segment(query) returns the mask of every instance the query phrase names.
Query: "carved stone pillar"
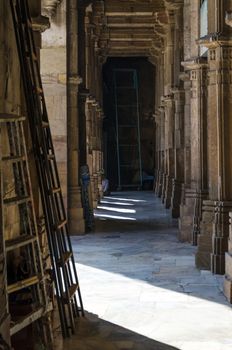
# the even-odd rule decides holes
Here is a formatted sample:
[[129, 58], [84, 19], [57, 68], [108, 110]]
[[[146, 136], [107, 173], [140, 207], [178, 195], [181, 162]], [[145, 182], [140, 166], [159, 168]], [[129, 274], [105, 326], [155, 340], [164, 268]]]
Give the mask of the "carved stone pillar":
[[85, 226], [83, 216], [83, 210], [81, 200], [81, 195], [79, 179], [79, 130], [78, 99], [78, 87], [81, 81], [78, 75], [78, 22], [77, 13], [78, 15], [77, 7], [78, 5], [76, 0], [69, 0], [67, 3], [67, 137], [68, 159], [68, 216], [71, 234], [77, 234], [85, 232]]
[[174, 124], [174, 103], [173, 96], [169, 96], [164, 99], [165, 117], [165, 144], [166, 166], [166, 172], [164, 175], [166, 179], [163, 183], [164, 189], [163, 193], [164, 199], [165, 208], [170, 208], [171, 204], [173, 181], [175, 175], [174, 172], [175, 167], [174, 158], [174, 142], [173, 138]]
[[180, 241], [186, 241], [191, 242], [191, 234], [193, 211], [193, 192], [191, 189], [191, 117], [190, 119], [191, 111], [191, 83], [189, 71], [185, 71], [181, 76], [181, 78], [184, 82], [185, 99], [184, 112], [184, 127], [183, 125], [184, 133], [184, 184], [182, 184], [181, 200], [180, 209], [179, 230], [178, 237]]
[[153, 189], [156, 195], [158, 195], [159, 190], [160, 178], [160, 158], [161, 160], [160, 153], [161, 153], [160, 148], [160, 141], [161, 137], [160, 136], [161, 132], [160, 127], [160, 114], [158, 110], [157, 110], [155, 114], [153, 114], [153, 117], [155, 121], [155, 138], [156, 142], [155, 147], [155, 170], [154, 172], [155, 180]]
[[161, 197], [162, 193], [163, 178], [164, 172], [164, 109], [165, 108], [161, 107], [157, 110], [155, 117], [156, 121], [156, 164], [155, 185], [155, 194], [159, 197]]
[[[225, 257], [225, 268], [224, 287], [224, 293], [231, 304], [232, 302], [232, 215], [231, 211], [229, 215], [230, 217], [229, 235], [228, 246], [228, 252], [226, 252]], [[226, 11], [226, 24], [232, 27], [232, 13], [230, 9], [228, 10], [230, 11]]]
[[232, 213], [231, 211], [229, 215], [230, 217], [230, 227], [229, 234], [228, 247], [228, 251], [225, 255], [225, 270], [224, 283], [223, 290], [224, 288], [224, 293], [230, 303], [232, 303]]
[[192, 242], [192, 235], [195, 197], [196, 191], [196, 186], [193, 186], [192, 175], [192, 166], [193, 168], [192, 155], [196, 159], [197, 156], [191, 148], [196, 145], [193, 141], [194, 133], [192, 129], [192, 125], [193, 118], [198, 118], [195, 114], [196, 112], [193, 108], [194, 101], [193, 97], [192, 84], [193, 84], [191, 72], [192, 68], [190, 64], [194, 63], [194, 58], [199, 56], [199, 47], [196, 43], [196, 38], [199, 37], [200, 21], [199, 17], [200, 13], [199, 8], [199, 1], [184, 0], [184, 7], [184, 60], [182, 64], [184, 71], [181, 78], [184, 82], [185, 97], [184, 137], [184, 184], [182, 187], [182, 196], [180, 209], [179, 230], [179, 239], [182, 241]]
[[178, 218], [180, 213], [181, 194], [182, 190], [182, 185], [184, 181], [184, 122], [184, 90], [178, 89], [173, 89], [175, 106], [175, 116], [174, 139], [174, 166], [175, 172], [173, 181], [172, 192], [171, 204], [172, 216], [174, 218]]
[[232, 208], [231, 158], [232, 146], [231, 142], [232, 122], [232, 110], [227, 107], [231, 105], [232, 94], [231, 81], [232, 45], [224, 36], [218, 37], [215, 35], [213, 40], [203, 42], [209, 49], [208, 57], [209, 69], [208, 100], [208, 154], [209, 198], [211, 202], [213, 221], [205, 222], [201, 230], [202, 234], [208, 233], [212, 235], [212, 251], [206, 252], [211, 254], [211, 259], [210, 263], [212, 272], [220, 274], [223, 274], [225, 270], [225, 253], [228, 249], [229, 223], [229, 212]]
[[192, 68], [191, 73], [192, 88], [191, 107], [191, 129], [192, 133], [191, 144], [191, 153], [192, 151], [191, 160], [192, 165], [191, 168], [191, 182], [192, 188], [195, 192], [194, 209], [193, 219], [192, 238], [191, 240], [194, 246], [198, 244], [198, 236], [200, 233], [200, 223], [202, 216], [202, 201], [207, 198], [207, 189], [208, 185], [207, 170], [207, 63], [204, 58], [198, 58], [190, 67]]
[[[197, 238], [200, 231], [200, 224], [202, 209], [202, 201], [207, 195], [207, 149], [206, 145], [207, 141], [207, 122], [206, 118], [207, 104], [207, 90], [206, 86], [207, 82], [207, 63], [201, 62], [199, 58], [192, 61], [187, 61], [183, 63], [186, 70], [190, 71], [191, 83], [190, 110], [190, 124], [185, 126], [191, 127], [191, 134], [188, 133], [187, 139], [188, 147], [187, 151], [191, 151], [191, 163], [190, 173], [185, 174], [186, 182], [187, 185], [185, 189], [185, 208], [182, 206], [180, 227], [181, 229], [180, 236], [182, 240], [186, 239], [194, 244], [197, 244]], [[185, 224], [185, 219], [187, 223], [187, 227]], [[185, 218], [186, 215], [189, 218]]]
[[166, 2], [166, 6], [168, 18], [168, 23], [166, 26], [166, 35], [164, 43], [164, 80], [164, 93], [163, 102], [165, 113], [165, 134], [164, 171], [162, 193], [162, 201], [164, 202], [165, 208], [170, 208], [171, 204], [173, 181], [175, 175], [174, 132], [174, 106], [175, 108], [172, 90], [174, 83], [175, 75], [174, 71], [175, 53], [174, 49], [175, 35], [175, 5], [173, 8], [167, 0]]

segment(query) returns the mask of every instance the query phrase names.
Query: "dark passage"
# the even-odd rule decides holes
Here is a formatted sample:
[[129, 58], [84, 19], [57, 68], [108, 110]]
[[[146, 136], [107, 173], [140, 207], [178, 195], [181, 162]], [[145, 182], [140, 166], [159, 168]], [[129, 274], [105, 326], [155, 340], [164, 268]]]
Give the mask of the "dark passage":
[[149, 189], [152, 184], [152, 177], [154, 170], [154, 127], [153, 114], [155, 106], [155, 69], [149, 61], [145, 58], [109, 58], [103, 68], [103, 80], [104, 110], [106, 117], [104, 120], [104, 134], [105, 166], [106, 175], [110, 182], [110, 186], [111, 190], [131, 189]]

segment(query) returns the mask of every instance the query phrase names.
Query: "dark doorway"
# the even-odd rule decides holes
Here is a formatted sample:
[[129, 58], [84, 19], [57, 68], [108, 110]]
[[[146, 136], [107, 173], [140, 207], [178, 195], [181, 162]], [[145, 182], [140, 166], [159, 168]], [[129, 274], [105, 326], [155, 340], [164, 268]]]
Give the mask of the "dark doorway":
[[151, 186], [154, 169], [155, 139], [155, 128], [153, 116], [155, 108], [155, 67], [145, 58], [140, 58], [108, 58], [103, 68], [103, 101], [105, 117], [104, 122], [104, 150], [105, 164], [104, 164], [106, 175], [109, 180], [111, 190], [132, 189], [147, 189]]

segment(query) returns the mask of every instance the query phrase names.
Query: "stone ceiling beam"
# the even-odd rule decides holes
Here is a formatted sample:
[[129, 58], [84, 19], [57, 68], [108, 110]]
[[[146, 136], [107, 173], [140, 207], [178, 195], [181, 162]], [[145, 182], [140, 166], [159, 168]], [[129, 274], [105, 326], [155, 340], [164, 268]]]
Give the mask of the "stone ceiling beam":
[[[130, 23], [130, 28], [154, 28], [154, 23]], [[107, 27], [112, 28], [128, 28], [128, 24], [126, 23], [111, 23], [107, 25]]]
[[105, 15], [108, 17], [137, 17], [141, 16], [146, 17], [151, 17], [155, 15], [153, 12], [118, 12], [114, 11], [116, 12], [105, 12]]

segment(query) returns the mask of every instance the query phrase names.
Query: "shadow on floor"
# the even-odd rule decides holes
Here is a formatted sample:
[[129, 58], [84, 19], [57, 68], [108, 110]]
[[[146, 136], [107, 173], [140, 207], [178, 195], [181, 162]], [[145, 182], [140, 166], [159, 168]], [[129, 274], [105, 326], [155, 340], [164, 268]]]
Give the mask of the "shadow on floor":
[[[63, 341], [63, 345], [62, 349], [67, 350], [125, 350], [129, 349], [134, 350], [180, 350], [173, 347], [153, 340], [121, 327], [101, 319], [96, 315], [86, 312], [86, 317], [78, 319], [76, 330], [76, 334], [69, 339]], [[60, 342], [57, 342], [58, 346], [55, 350], [59, 350]]]
[[122, 192], [114, 193], [108, 197], [103, 198], [96, 212], [96, 229], [94, 233], [73, 238], [73, 249], [77, 256], [77, 260], [80, 264], [116, 274], [120, 274], [132, 279], [144, 281], [150, 285], [207, 300], [228, 305], [221, 290], [221, 276], [214, 276], [208, 271], [201, 272], [195, 268], [195, 254], [196, 248], [187, 243], [180, 243], [177, 238], [177, 224], [170, 216], [170, 212], [165, 210], [160, 200], [151, 192]]

